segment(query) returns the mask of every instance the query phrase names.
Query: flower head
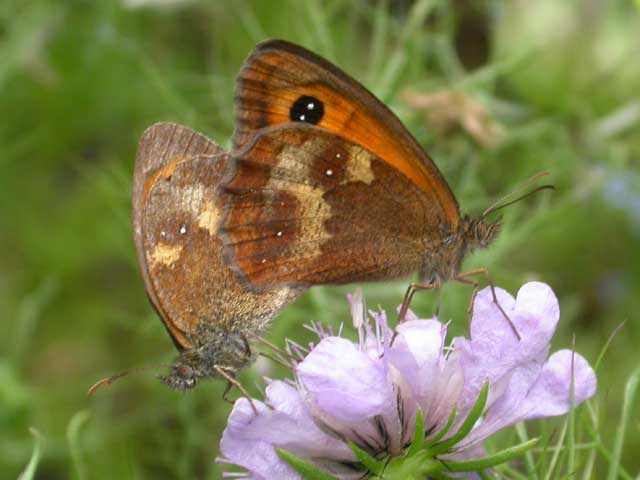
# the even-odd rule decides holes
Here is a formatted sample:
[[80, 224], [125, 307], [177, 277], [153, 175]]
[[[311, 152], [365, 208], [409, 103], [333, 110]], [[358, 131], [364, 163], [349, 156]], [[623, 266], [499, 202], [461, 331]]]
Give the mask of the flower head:
[[374, 459], [397, 457], [405, 452], [419, 435], [429, 461], [452, 462], [484, 456], [482, 441], [497, 431], [523, 420], [561, 415], [570, 410], [572, 387], [574, 404], [579, 404], [594, 395], [596, 388], [595, 373], [583, 357], [569, 350], [561, 350], [549, 356], [549, 344], [559, 319], [558, 301], [549, 286], [541, 283], [528, 283], [523, 286], [515, 299], [504, 290], [496, 289], [498, 302], [517, 330], [520, 339], [494, 302], [489, 288], [485, 289], [476, 296], [469, 338], [455, 337], [450, 344], [446, 343], [447, 326], [436, 319], [419, 319], [411, 312], [393, 332], [388, 325], [385, 312], [370, 312], [367, 318], [361, 296], [357, 294], [350, 298], [353, 319], [360, 341], [355, 342], [327, 333], [319, 324], [313, 327], [321, 340], [308, 353], [290, 342], [288, 352], [299, 357], [292, 365], [295, 381], [270, 381], [264, 402], [253, 401], [259, 411], [256, 415], [247, 399], [240, 398], [235, 404], [221, 442], [222, 460], [245, 467], [248, 477], [258, 479], [299, 479], [303, 477], [278, 456], [276, 448], [285, 450], [340, 479], [362, 478], [368, 472], [358, 451]]

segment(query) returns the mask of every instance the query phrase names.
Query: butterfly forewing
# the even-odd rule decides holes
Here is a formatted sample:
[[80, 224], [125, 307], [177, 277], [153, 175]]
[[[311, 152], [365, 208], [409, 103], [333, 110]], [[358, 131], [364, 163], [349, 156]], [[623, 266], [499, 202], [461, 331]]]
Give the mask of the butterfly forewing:
[[233, 254], [234, 265], [253, 285], [345, 283], [363, 279], [371, 280], [403, 276], [417, 269], [421, 263], [424, 250], [436, 246], [425, 244], [425, 232], [447, 225], [443, 213], [430, 207], [422, 190], [375, 154], [341, 136], [313, 126], [288, 124], [263, 130], [250, 145], [234, 157], [227, 187], [231, 195], [227, 203], [222, 235]]
[[440, 210], [450, 224], [457, 224], [459, 217], [457, 202], [437, 168], [394, 114], [364, 87], [332, 64], [302, 47], [280, 40], [271, 40], [258, 45], [246, 61], [238, 77], [236, 89], [236, 130], [234, 134], [234, 148], [239, 148], [247, 144], [264, 127], [293, 122], [310, 123], [364, 146], [417, 185], [424, 193], [425, 198], [432, 208]]

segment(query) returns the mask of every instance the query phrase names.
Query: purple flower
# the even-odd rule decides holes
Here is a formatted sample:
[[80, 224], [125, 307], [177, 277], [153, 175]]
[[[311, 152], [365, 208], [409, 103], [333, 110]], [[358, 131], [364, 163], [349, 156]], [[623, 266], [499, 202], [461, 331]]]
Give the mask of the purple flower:
[[[350, 446], [350, 441], [373, 458], [398, 457], [412, 443], [419, 414], [424, 423], [425, 441], [434, 448], [432, 458], [439, 461], [455, 462], [485, 456], [482, 441], [497, 431], [524, 420], [562, 415], [570, 410], [570, 391], [573, 377], [574, 403], [578, 405], [595, 394], [596, 375], [584, 358], [570, 350], [561, 350], [549, 356], [549, 345], [559, 319], [559, 303], [548, 285], [533, 282], [523, 285], [515, 299], [504, 290], [496, 289], [498, 301], [517, 330], [519, 338], [495, 304], [489, 288], [481, 290], [475, 300], [469, 338], [458, 337], [446, 345], [447, 326], [434, 319], [418, 319], [412, 312], [393, 332], [388, 326], [385, 312], [369, 312], [373, 322], [366, 318], [363, 300], [358, 293], [350, 298], [353, 319], [359, 335], [358, 343], [325, 332], [319, 324], [312, 327], [321, 339], [309, 352], [290, 342], [288, 346], [295, 381], [269, 381], [264, 402], [254, 400], [257, 416], [247, 399], [241, 398], [235, 404], [221, 442], [222, 461], [241, 466], [247, 470], [245, 477], [259, 479], [302, 479], [301, 475], [280, 458], [275, 448], [285, 450], [339, 479], [362, 479], [366, 470]], [[457, 438], [479, 397], [487, 393], [481, 416], [471, 424], [465, 438]]]

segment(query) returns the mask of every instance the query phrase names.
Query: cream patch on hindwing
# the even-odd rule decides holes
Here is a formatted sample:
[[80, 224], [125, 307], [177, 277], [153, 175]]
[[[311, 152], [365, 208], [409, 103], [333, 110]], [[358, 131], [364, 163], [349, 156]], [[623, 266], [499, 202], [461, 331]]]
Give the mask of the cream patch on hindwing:
[[[179, 260], [190, 235], [190, 225], [194, 225], [205, 230], [211, 235], [215, 235], [220, 213], [212, 199], [215, 198], [215, 189], [205, 184], [181, 185], [177, 183], [158, 183], [152, 195], [151, 201], [161, 202], [158, 206], [164, 205], [167, 210], [161, 218], [160, 223], [155, 223], [150, 241], [152, 246], [148, 254], [150, 266], [154, 268], [161, 266], [173, 268], [174, 263]], [[181, 222], [176, 225], [164, 223], [169, 219], [177, 218], [182, 217], [185, 221]], [[167, 194], [172, 201], [165, 204]]]
[[372, 155], [361, 147], [356, 145], [350, 147], [350, 149], [348, 157], [346, 161], [345, 173], [343, 183], [355, 182], [360, 181], [370, 185], [375, 178], [371, 165]]
[[171, 245], [161, 242], [156, 245], [151, 253], [152, 265], [154, 267], [159, 264], [171, 267], [180, 257], [183, 247], [182, 245]]
[[212, 236], [216, 235], [218, 224], [220, 220], [220, 211], [214, 201], [216, 193], [214, 188], [203, 184], [194, 184], [196, 185], [178, 186], [173, 187], [175, 202], [173, 208], [176, 213], [185, 213], [190, 215], [194, 223], [200, 228], [204, 229]]
[[220, 220], [220, 211], [219, 209], [212, 200], [207, 200], [204, 205], [198, 217], [198, 226], [203, 229], [207, 230], [211, 236], [216, 235], [218, 224]]
[[[296, 198], [298, 206], [296, 217], [302, 220], [300, 224], [300, 231], [296, 233], [298, 238], [313, 239], [313, 243], [306, 243], [297, 247], [293, 244], [290, 255], [300, 257], [319, 256], [321, 252], [320, 246], [332, 236], [324, 228], [324, 222], [330, 215], [331, 206], [322, 198], [326, 190], [319, 184], [313, 184], [306, 179], [312, 178], [311, 170], [318, 155], [322, 153], [326, 146], [312, 138], [307, 140], [299, 147], [289, 145], [285, 146], [279, 155], [278, 162], [274, 169], [281, 168], [287, 170], [294, 171], [298, 182], [292, 182], [281, 179], [274, 175], [268, 180], [265, 190], [278, 190], [288, 193]], [[310, 250], [310, 245], [314, 246]]]

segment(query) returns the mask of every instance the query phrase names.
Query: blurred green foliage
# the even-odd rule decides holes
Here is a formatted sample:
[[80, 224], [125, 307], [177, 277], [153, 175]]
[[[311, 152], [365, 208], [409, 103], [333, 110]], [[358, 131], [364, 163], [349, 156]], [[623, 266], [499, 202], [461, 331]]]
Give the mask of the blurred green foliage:
[[[465, 267], [487, 266], [498, 285], [515, 292], [523, 282], [536, 278], [552, 285], [561, 301], [562, 319], [554, 347], [569, 347], [575, 334], [576, 348], [594, 363], [613, 330], [624, 322], [599, 367], [599, 397], [592, 405], [599, 444], [593, 479], [604, 475], [619, 420], [625, 381], [640, 361], [640, 127], [640, 10], [638, 2], [620, 1], [405, 1], [177, 1], [158, 0], [86, 1], [4, 0], [0, 4], [0, 412], [0, 472], [13, 479], [28, 465], [35, 443], [29, 427], [37, 428], [41, 458], [34, 478], [218, 478], [217, 447], [231, 405], [220, 400], [224, 382], [212, 381], [185, 395], [169, 391], [148, 372], [131, 377], [87, 399], [86, 388], [102, 376], [131, 367], [167, 363], [176, 352], [147, 301], [135, 260], [130, 223], [130, 185], [136, 142], [146, 126], [161, 120], [177, 121], [199, 130], [228, 147], [233, 127], [233, 89], [236, 72], [255, 43], [274, 36], [297, 42], [331, 59], [361, 81], [397, 112], [439, 165], [465, 211], [476, 213], [536, 171], [550, 170], [557, 193], [539, 195], [504, 211], [504, 230], [492, 247], [471, 257]], [[408, 90], [425, 96], [436, 91], [457, 92], [481, 107], [502, 129], [501, 139], [490, 149], [461, 128], [446, 132], [436, 127], [437, 113], [426, 118], [403, 95]], [[268, 338], [279, 344], [286, 334], [300, 343], [310, 340], [301, 323], [316, 319], [336, 324], [349, 319], [344, 294], [354, 287], [315, 288], [280, 315]], [[439, 295], [418, 294], [413, 308], [423, 316], [431, 315], [439, 301], [441, 320], [453, 319], [452, 332], [464, 333], [470, 287], [448, 284]], [[621, 465], [631, 476], [640, 470], [640, 408], [630, 405]], [[368, 302], [391, 309], [400, 302], [406, 281], [365, 286]], [[245, 372], [241, 380], [257, 394], [256, 383], [267, 367], [260, 365]], [[542, 428], [554, 433], [553, 421]], [[272, 366], [271, 376], [283, 374]]]

